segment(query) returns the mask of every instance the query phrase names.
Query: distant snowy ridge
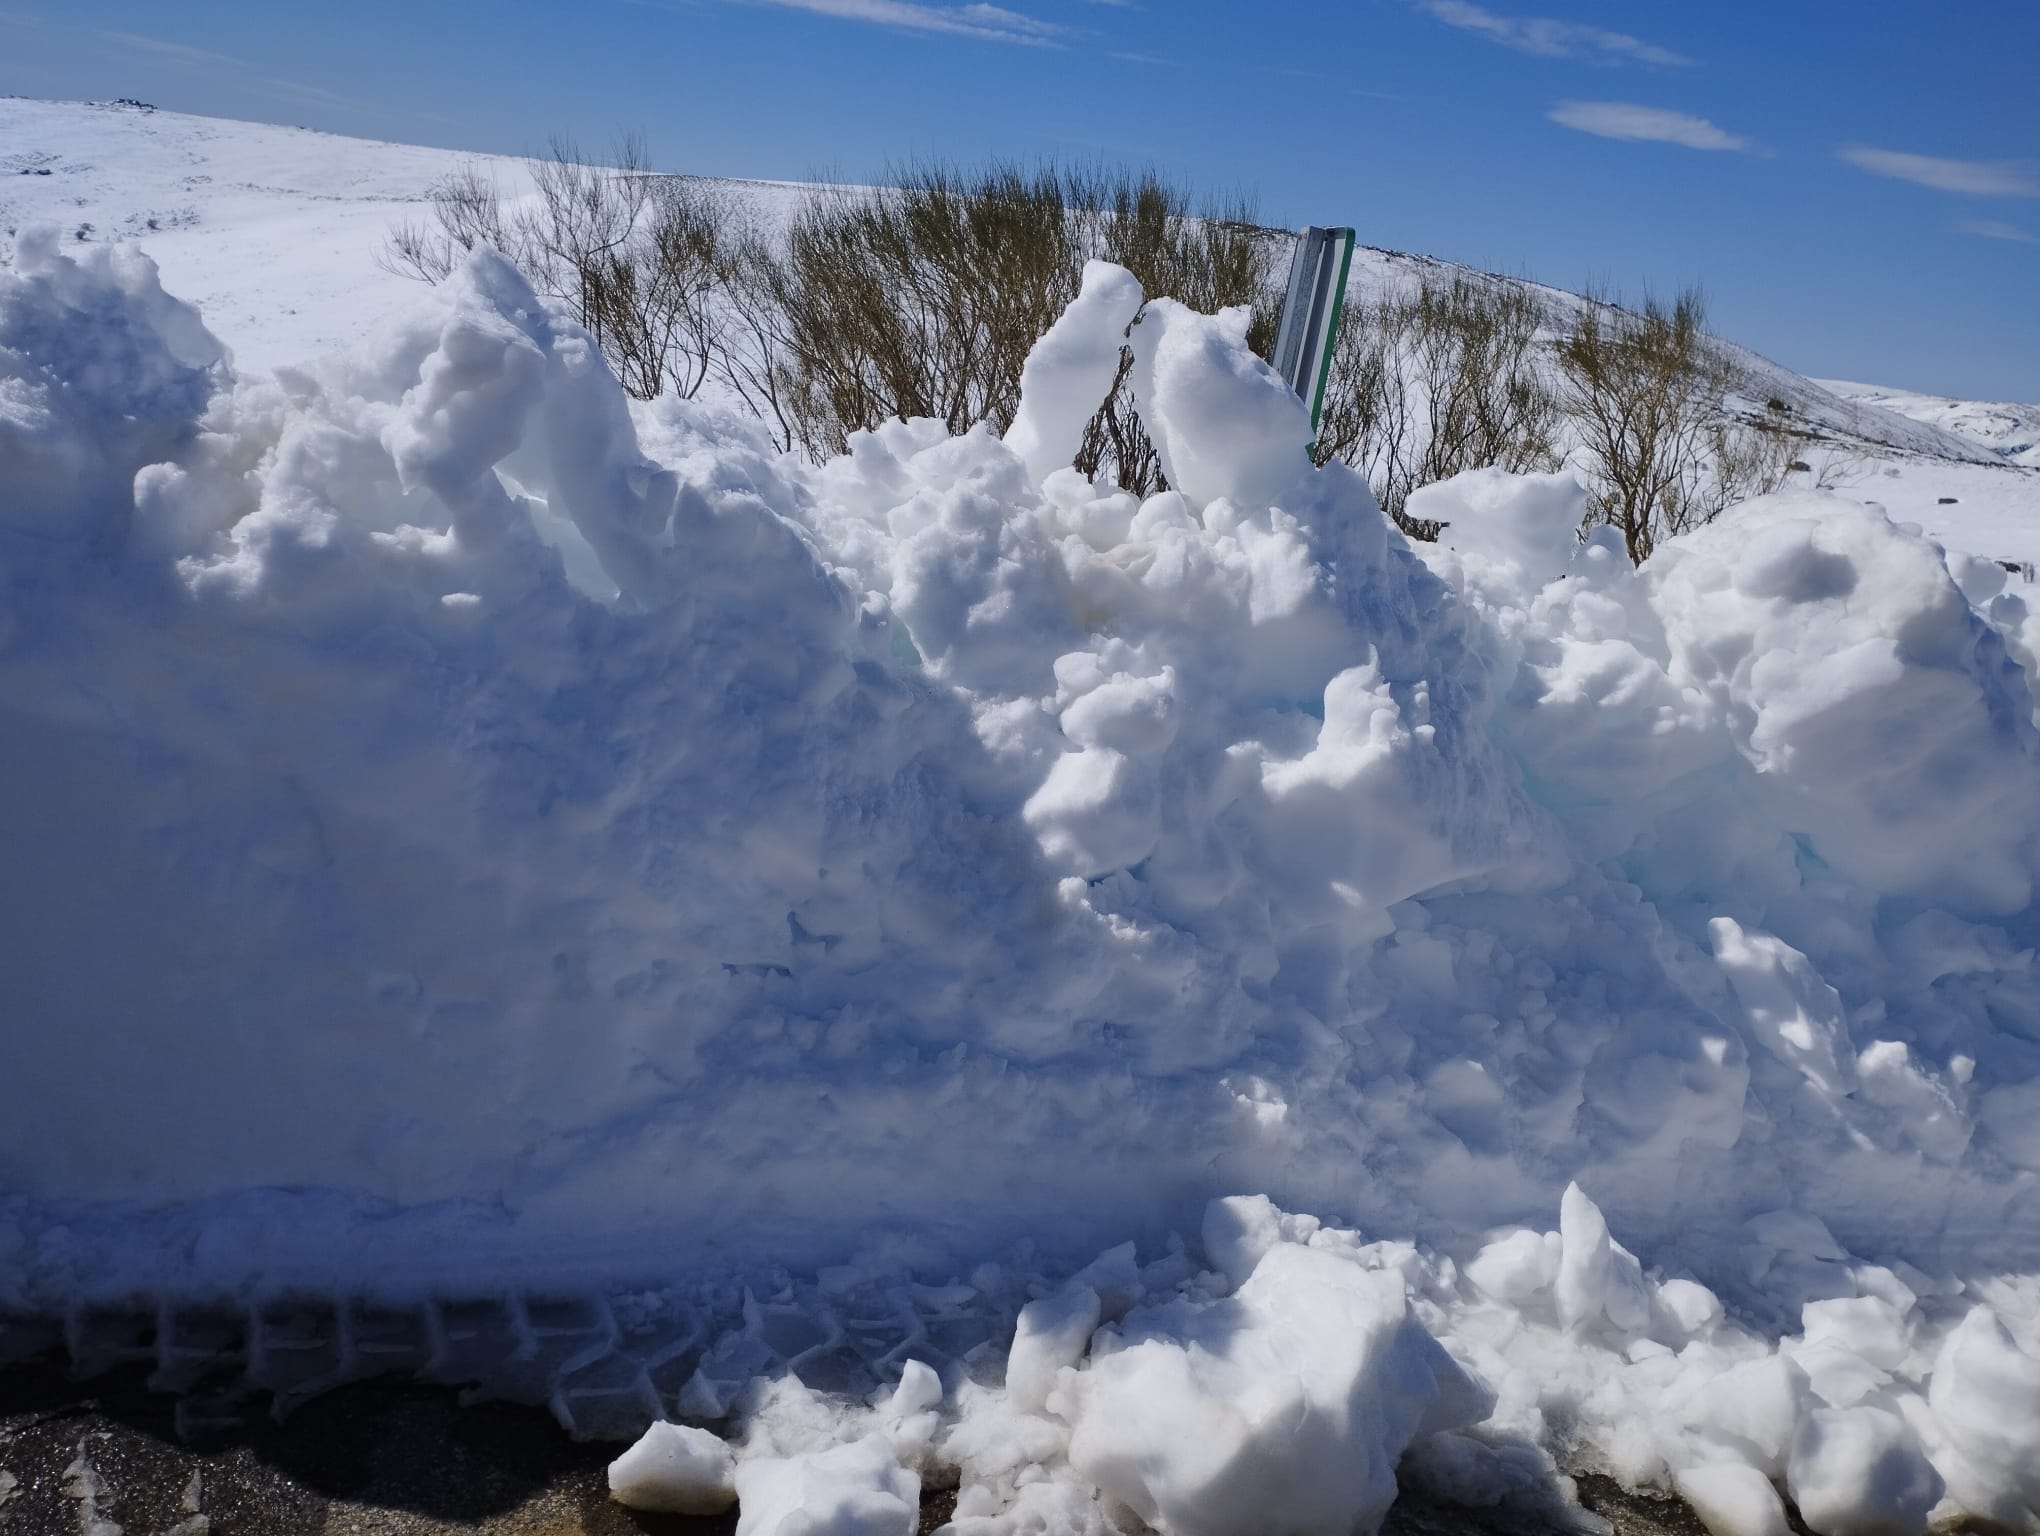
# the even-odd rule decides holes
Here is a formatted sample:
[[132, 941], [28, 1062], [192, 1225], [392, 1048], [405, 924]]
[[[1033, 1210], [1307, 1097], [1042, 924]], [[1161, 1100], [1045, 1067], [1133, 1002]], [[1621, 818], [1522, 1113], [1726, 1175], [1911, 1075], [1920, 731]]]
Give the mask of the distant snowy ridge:
[[2025, 467], [2040, 468], [2040, 404], [1965, 401], [1843, 381], [1820, 381], [1823, 387], [1842, 398], [1925, 423], [1985, 447], [2002, 460]]

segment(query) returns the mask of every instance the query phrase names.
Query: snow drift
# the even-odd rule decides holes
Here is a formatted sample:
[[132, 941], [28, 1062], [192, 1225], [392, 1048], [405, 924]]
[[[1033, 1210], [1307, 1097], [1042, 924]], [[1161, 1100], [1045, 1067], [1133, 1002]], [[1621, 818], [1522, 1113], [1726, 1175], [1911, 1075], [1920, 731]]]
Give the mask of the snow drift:
[[[1773, 1530], [1781, 1483], [1821, 1533], [1914, 1527], [1937, 1507], [2033, 1525], [2040, 1394], [2040, 1001], [2033, 972], [2040, 807], [2031, 616], [1987, 571], [1854, 504], [1804, 494], [1748, 504], [1632, 570], [1611, 540], [1576, 541], [1584, 494], [1570, 476], [1463, 475], [1412, 500], [1447, 536], [1413, 551], [1348, 470], [1308, 467], [1303, 409], [1246, 350], [1241, 315], [1199, 316], [1094, 262], [1073, 310], [1037, 347], [1009, 439], [894, 422], [815, 470], [773, 455], [738, 423], [670, 399], [632, 414], [590, 341], [486, 251], [373, 347], [248, 378], [131, 249], [70, 258], [32, 237], [0, 287], [0, 1096], [0, 1303], [33, 1308], [125, 1294], [428, 1290], [764, 1274], [821, 1308], [846, 1285], [912, 1281], [965, 1313], [1033, 1283], [1008, 1361], [965, 1351], [863, 1410], [823, 1409], [791, 1381], [694, 1402], [750, 1415], [733, 1482], [750, 1528], [890, 1529], [912, 1511], [917, 1466], [962, 1469], [958, 1531], [1082, 1529], [1119, 1505], [1184, 1536], [1254, 1508], [1272, 1529], [1332, 1533], [1379, 1518], [1397, 1467], [1496, 1499], [1532, 1486], [1561, 1434], [1628, 1479], [1676, 1483], [1720, 1530]], [[1133, 315], [1134, 388], [1173, 489], [1143, 502], [1063, 468]]]

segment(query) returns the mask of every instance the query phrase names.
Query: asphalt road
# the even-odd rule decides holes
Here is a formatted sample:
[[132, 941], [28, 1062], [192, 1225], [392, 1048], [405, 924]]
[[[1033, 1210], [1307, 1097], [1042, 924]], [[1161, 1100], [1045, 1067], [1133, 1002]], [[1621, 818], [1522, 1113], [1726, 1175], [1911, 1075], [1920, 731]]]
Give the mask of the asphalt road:
[[[408, 1381], [372, 1381], [341, 1388], [300, 1406], [279, 1424], [256, 1402], [241, 1417], [218, 1416], [184, 1439], [175, 1400], [148, 1391], [144, 1366], [77, 1383], [58, 1362], [0, 1367], [0, 1536], [556, 1536], [732, 1536], [735, 1515], [710, 1520], [637, 1514], [609, 1500], [605, 1473], [617, 1446], [573, 1442], [543, 1410], [501, 1403], [461, 1404], [455, 1392]], [[1582, 1480], [1582, 1499], [1624, 1536], [1705, 1536], [1682, 1504], [1627, 1495], [1610, 1481]], [[1544, 1530], [1492, 1523], [1485, 1513], [1406, 1496], [1391, 1514], [1384, 1536], [1546, 1536]], [[936, 1490], [924, 1497], [922, 1532], [931, 1532], [946, 1519], [954, 1497]]]

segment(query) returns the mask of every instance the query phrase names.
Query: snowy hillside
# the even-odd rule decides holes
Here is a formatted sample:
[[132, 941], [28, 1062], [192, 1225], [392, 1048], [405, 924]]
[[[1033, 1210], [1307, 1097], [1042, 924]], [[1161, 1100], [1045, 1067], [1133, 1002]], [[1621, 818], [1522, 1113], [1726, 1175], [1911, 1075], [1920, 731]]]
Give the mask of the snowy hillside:
[[[1789, 427], [1804, 435], [1797, 484], [1818, 482], [1847, 498], [1880, 507], [1896, 520], [1917, 524], [1948, 547], [1996, 559], [2040, 565], [2040, 421], [2040, 406], [1996, 405], [1945, 400], [1893, 390], [1807, 379], [1731, 342], [1729, 348], [1753, 382], [1752, 398], [1739, 403], [1746, 415], [1757, 416], [1772, 401], [1782, 402]], [[1427, 273], [1448, 278], [1467, 269], [1431, 258], [1364, 248], [1356, 252], [1352, 283], [1356, 295], [1409, 285]], [[1579, 296], [1534, 284], [1530, 287], [1547, 314], [1561, 319], [1583, 304]]]
[[[1834, 387], [1794, 374], [1756, 353], [1731, 343], [1731, 349], [1758, 386], [1761, 398], [1749, 403], [1760, 408], [1773, 398], [1782, 401], [1795, 425], [1851, 450], [1926, 458], [1956, 463], [1999, 463], [2001, 458], [1977, 441], [1908, 412], [1842, 393]], [[1364, 293], [1411, 281], [1416, 274], [1476, 271], [1434, 258], [1363, 247], [1356, 252], [1352, 276], [1353, 291]], [[1560, 317], [1579, 308], [1584, 301], [1577, 295], [1542, 285], [1525, 283], [1549, 313]], [[1492, 282], [1522, 281], [1475, 273]]]
[[[431, 290], [376, 270], [375, 243], [449, 156], [135, 111], [0, 101], [10, 223], [34, 224], [0, 282], [0, 1348], [15, 1313], [58, 1314], [70, 1346], [195, 1374], [240, 1349], [250, 1381], [294, 1393], [401, 1363], [641, 1424], [673, 1417], [618, 1474], [633, 1496], [692, 1510], [742, 1501], [744, 1536], [817, 1528], [908, 1536], [924, 1481], [958, 1486], [952, 1536], [1371, 1532], [1406, 1479], [1509, 1512], [1564, 1510], [1558, 1460], [1684, 1495], [1719, 1533], [1847, 1536], [1966, 1520], [2040, 1531], [2040, 604], [1993, 559], [1949, 552], [1864, 501], [1948, 495], [1989, 558], [2017, 533], [2029, 475], [1981, 445], [1773, 371], [1779, 392], [1869, 466], [1843, 496], [1800, 488], [1742, 506], [1632, 567], [1607, 529], [1582, 543], [1579, 481], [1476, 470], [1411, 498], [1447, 537], [1412, 547], [1345, 466], [1310, 467], [1307, 415], [1226, 318], [1198, 315], [1102, 261], [1030, 356], [1010, 433], [895, 421], [810, 467], [709, 402], [628, 403], [589, 337], [486, 250]], [[1173, 489], [1141, 500], [1067, 468], [1133, 323], [1131, 390]]]
[[[513, 197], [530, 185], [523, 161], [352, 139], [301, 129], [209, 119], [114, 104], [57, 103], [0, 97], [0, 232], [52, 221], [77, 244], [126, 238], [143, 240], [171, 290], [197, 304], [242, 368], [266, 368], [301, 361], [365, 339], [417, 300], [417, 282], [384, 268], [380, 255], [396, 222], [422, 217], [431, 185], [462, 166], [478, 165]], [[1869, 386], [1812, 381], [1738, 347], [1764, 398], [1785, 401], [1794, 424], [1817, 439], [1807, 458], [1843, 494], [1873, 503], [1956, 547], [1990, 557], [2040, 563], [2040, 407], [1948, 401]], [[1410, 282], [1418, 275], [1466, 270], [1433, 258], [1361, 247], [1353, 265], [1356, 294]], [[742, 182], [745, 198], [774, 212], [789, 207], [794, 187]], [[1572, 294], [1532, 285], [1542, 302], [1559, 314], [1581, 302]]]

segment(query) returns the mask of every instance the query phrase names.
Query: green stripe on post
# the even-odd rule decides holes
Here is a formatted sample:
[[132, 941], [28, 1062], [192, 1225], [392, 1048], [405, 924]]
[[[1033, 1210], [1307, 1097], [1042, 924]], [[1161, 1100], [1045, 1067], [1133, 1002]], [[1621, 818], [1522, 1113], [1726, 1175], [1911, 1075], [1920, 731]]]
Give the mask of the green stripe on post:
[[1351, 229], [1342, 229], [1335, 232], [1342, 245], [1340, 264], [1330, 297], [1329, 317], [1325, 328], [1321, 356], [1318, 361], [1317, 377], [1310, 397], [1311, 451], [1315, 452], [1315, 436], [1319, 426], [1339, 327], [1342, 317], [1351, 263], [1356, 243], [1356, 233]]

